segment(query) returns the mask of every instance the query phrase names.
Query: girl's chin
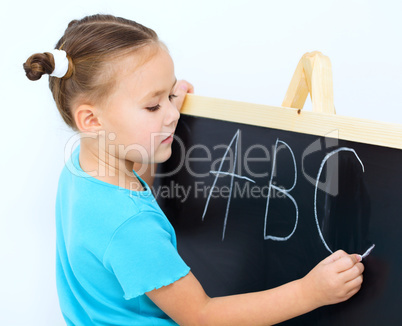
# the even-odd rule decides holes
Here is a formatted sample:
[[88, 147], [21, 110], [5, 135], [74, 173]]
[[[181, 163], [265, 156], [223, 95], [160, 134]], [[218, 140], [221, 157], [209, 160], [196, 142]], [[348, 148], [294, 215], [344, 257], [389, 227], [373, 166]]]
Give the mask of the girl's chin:
[[172, 152], [170, 147], [168, 151], [167, 149], [163, 154], [155, 156], [153, 162], [154, 163], [163, 163], [168, 160], [171, 156]]

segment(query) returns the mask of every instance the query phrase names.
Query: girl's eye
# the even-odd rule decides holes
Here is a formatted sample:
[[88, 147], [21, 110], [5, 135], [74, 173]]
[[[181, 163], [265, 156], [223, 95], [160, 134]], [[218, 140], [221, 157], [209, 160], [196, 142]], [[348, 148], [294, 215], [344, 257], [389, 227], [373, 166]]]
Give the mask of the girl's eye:
[[[147, 110], [151, 112], [157, 111], [161, 107], [160, 104], [155, 105], [157, 106], [150, 107], [146, 107]], [[172, 95], [169, 95], [169, 101], [172, 101], [173, 99], [178, 97], [178, 96], [174, 94], [170, 94]]]
[[159, 103], [158, 105], [151, 107], [147, 107], [146, 109], [151, 112], [157, 111], [160, 107]]

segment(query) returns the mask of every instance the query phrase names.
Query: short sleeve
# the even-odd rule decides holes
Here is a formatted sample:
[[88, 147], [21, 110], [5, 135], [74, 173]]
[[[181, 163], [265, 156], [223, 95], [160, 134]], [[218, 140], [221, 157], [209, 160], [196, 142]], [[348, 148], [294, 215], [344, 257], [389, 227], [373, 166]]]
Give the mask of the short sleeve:
[[103, 262], [105, 267], [115, 275], [123, 290], [125, 299], [131, 299], [150, 291], [170, 284], [183, 277], [189, 273], [190, 269], [181, 258], [176, 249], [174, 230], [164, 215], [152, 211], [150, 212], [142, 212], [132, 217], [117, 229], [105, 252]]

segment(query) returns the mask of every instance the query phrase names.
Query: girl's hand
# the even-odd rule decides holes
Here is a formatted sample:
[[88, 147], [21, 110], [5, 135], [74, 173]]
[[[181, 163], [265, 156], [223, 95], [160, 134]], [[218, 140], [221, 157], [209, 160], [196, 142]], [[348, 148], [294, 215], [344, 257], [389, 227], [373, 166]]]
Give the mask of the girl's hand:
[[178, 97], [174, 98], [174, 102], [178, 110], [180, 111], [182, 107], [185, 97], [187, 93], [194, 93], [194, 89], [193, 85], [188, 82], [184, 80], [178, 80], [174, 88], [173, 93]]
[[360, 290], [363, 279], [362, 274], [364, 270], [364, 265], [360, 262], [361, 258], [358, 254], [349, 255], [340, 249], [322, 261], [314, 268], [301, 280], [306, 294], [318, 307], [325, 305], [338, 303], [347, 300]]

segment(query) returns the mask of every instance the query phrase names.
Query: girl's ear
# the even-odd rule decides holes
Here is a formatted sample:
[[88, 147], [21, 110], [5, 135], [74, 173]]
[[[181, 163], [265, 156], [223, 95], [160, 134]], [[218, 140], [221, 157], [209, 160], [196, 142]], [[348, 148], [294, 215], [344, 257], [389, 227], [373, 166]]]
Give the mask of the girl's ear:
[[74, 113], [75, 122], [77, 127], [80, 132], [94, 132], [98, 131], [101, 127], [101, 124], [99, 119], [96, 113], [97, 113], [97, 109], [93, 106], [86, 104], [82, 104], [77, 107]]

